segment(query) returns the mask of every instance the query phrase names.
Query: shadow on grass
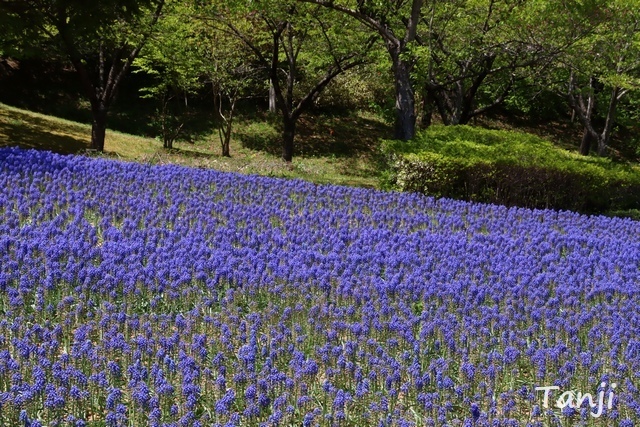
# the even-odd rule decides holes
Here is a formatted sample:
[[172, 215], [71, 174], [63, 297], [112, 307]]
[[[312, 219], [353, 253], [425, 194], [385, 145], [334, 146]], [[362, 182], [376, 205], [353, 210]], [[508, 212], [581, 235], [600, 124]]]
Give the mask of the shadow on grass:
[[[391, 138], [391, 127], [377, 120], [353, 115], [318, 115], [306, 114], [298, 120], [294, 148], [294, 156], [315, 157], [323, 157], [332, 156], [338, 158], [348, 158], [373, 155], [376, 151], [379, 138]], [[265, 115], [260, 122], [255, 122], [247, 124], [238, 124], [235, 133], [244, 147], [278, 156], [282, 153], [282, 145], [281, 125], [277, 116]]]
[[373, 154], [376, 150], [379, 139], [391, 137], [391, 131], [389, 126], [376, 120], [349, 115], [342, 116], [310, 116], [301, 118], [299, 124], [298, 140], [296, 142], [296, 147], [299, 153], [305, 156], [315, 157], [330, 156], [351, 158], [360, 156]]
[[31, 149], [49, 150], [61, 154], [72, 154], [80, 152], [89, 147], [89, 130], [86, 130], [87, 136], [80, 136], [81, 129], [69, 129], [73, 127], [56, 123], [46, 119], [10, 110], [1, 109], [0, 114], [0, 146], [18, 146], [22, 148]]
[[603, 214], [610, 217], [614, 217], [627, 218], [637, 221], [640, 221], [640, 210], [638, 209], [630, 209], [626, 210], [618, 210], [608, 211]]
[[241, 142], [242, 146], [249, 149], [266, 153], [275, 156], [280, 156], [282, 153], [281, 139], [258, 134], [252, 134], [240, 132], [236, 132], [236, 136]]

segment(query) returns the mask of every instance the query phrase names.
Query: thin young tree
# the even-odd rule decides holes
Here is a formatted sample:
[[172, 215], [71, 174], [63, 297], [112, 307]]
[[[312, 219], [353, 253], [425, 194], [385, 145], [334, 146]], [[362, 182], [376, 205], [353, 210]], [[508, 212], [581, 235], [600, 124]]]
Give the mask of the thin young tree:
[[188, 18], [192, 11], [188, 4], [179, 0], [167, 0], [163, 12], [163, 18], [157, 24], [156, 32], [148, 39], [146, 48], [134, 62], [134, 72], [146, 74], [149, 84], [141, 89], [142, 97], [155, 99], [158, 103], [156, 118], [163, 141], [163, 148], [172, 149], [174, 141], [184, 132], [185, 120], [189, 106], [188, 97], [202, 88], [201, 78], [204, 66], [202, 53], [194, 33], [195, 27]]
[[327, 14], [321, 7], [289, 2], [266, 2], [248, 7], [241, 1], [235, 8], [231, 8], [229, 3], [211, 10], [205, 19], [219, 30], [235, 35], [252, 52], [255, 59], [267, 73], [275, 94], [277, 109], [282, 121], [282, 158], [287, 162], [292, 162], [297, 122], [303, 113], [309, 110], [317, 98], [336, 76], [368, 61], [368, 53], [373, 40], [351, 21], [335, 19], [335, 15]]

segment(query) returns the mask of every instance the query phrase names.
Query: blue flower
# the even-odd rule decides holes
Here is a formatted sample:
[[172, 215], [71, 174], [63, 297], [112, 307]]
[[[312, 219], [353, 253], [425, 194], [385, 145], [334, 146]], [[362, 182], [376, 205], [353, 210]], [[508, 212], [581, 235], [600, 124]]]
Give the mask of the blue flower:
[[474, 422], [477, 421], [480, 416], [480, 410], [477, 404], [475, 403], [474, 402], [471, 406], [470, 411]]

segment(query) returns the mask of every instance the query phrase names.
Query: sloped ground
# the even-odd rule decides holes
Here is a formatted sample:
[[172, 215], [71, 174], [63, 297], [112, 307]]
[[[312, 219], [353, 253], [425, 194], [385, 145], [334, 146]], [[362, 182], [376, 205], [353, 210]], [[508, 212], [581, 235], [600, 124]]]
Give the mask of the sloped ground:
[[[638, 425], [640, 401], [636, 380], [640, 367], [640, 224], [630, 220], [459, 202], [407, 193], [391, 193], [166, 165], [158, 166], [13, 149], [0, 149], [0, 242], [0, 425], [301, 426], [488, 426]], [[556, 387], [549, 399], [536, 387]]]
[[[173, 150], [163, 150], [161, 142], [155, 139], [135, 136], [107, 130], [104, 156], [146, 163], [162, 164], [169, 163], [234, 172], [294, 178], [301, 178], [320, 183], [332, 183], [370, 187], [378, 186], [376, 146], [379, 136], [388, 136], [388, 127], [372, 116], [363, 114], [350, 117], [344, 117], [303, 119], [300, 124], [294, 161], [289, 166], [280, 160], [279, 134], [276, 123], [261, 119], [239, 119], [235, 125], [235, 135], [231, 143], [231, 158], [220, 157], [220, 146], [216, 129], [210, 134], [202, 135], [191, 143], [183, 141], [176, 142]], [[90, 126], [0, 104], [0, 146], [15, 146], [53, 151], [62, 154], [85, 153], [89, 147]]]

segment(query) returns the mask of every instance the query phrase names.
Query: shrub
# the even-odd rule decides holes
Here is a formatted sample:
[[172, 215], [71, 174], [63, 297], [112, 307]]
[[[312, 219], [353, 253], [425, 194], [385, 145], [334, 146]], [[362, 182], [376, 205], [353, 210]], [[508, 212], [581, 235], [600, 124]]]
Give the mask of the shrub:
[[608, 159], [592, 157], [584, 157], [556, 147], [551, 143], [533, 135], [511, 131], [482, 129], [469, 126], [434, 126], [409, 142], [387, 141], [383, 142], [383, 150], [390, 160], [392, 181], [397, 190], [419, 192], [439, 197], [447, 197], [465, 200], [525, 207], [562, 209], [593, 213], [601, 213], [606, 211], [636, 209], [640, 207], [640, 174], [637, 168], [615, 163]]

